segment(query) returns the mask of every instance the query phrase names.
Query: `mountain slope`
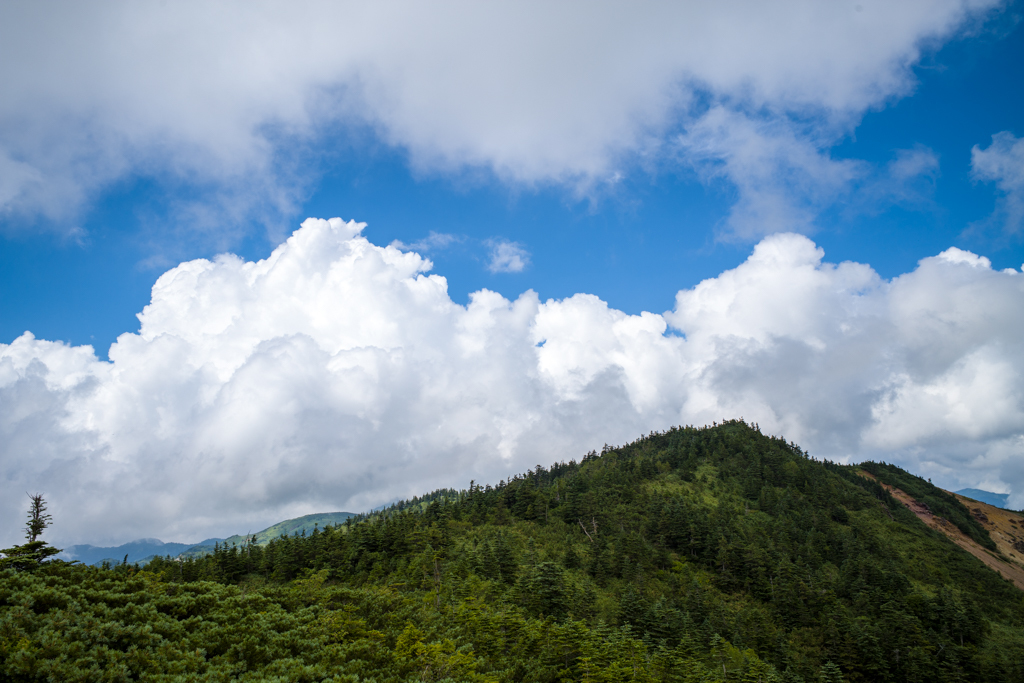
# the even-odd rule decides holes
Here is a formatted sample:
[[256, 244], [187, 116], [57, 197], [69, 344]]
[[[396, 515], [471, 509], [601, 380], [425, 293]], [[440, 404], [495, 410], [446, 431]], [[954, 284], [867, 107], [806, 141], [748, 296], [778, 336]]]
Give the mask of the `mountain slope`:
[[[273, 525], [252, 535], [254, 542], [260, 545], [264, 545], [281, 536], [290, 536], [295, 534], [304, 535], [311, 533], [316, 528], [322, 529], [330, 525], [335, 526], [343, 524], [347, 519], [357, 516], [356, 513], [344, 512], [330, 512], [326, 513], [315, 513], [283, 521]], [[224, 543], [228, 545], [235, 543], [241, 544], [246, 542], [246, 536], [240, 536], [236, 535], [225, 539]]]
[[[303, 536], [317, 529], [340, 525], [350, 518], [357, 517], [357, 513], [341, 512], [331, 512], [327, 513], [315, 513], [283, 521], [250, 535], [234, 535], [225, 539], [214, 539], [216, 543], [208, 542], [188, 547], [173, 556], [179, 558], [200, 557], [212, 553], [220, 544], [226, 548], [245, 545], [250, 542], [257, 545], [267, 545], [270, 541], [283, 536], [296, 535]], [[145, 563], [158, 556], [165, 556], [165, 553], [158, 553], [152, 556], [145, 557], [141, 562]]]
[[[996, 506], [988, 504], [962, 496], [957, 496], [963, 505], [969, 509], [972, 515], [982, 527], [986, 529], [997, 546], [997, 551], [1001, 557], [1006, 558], [1017, 566], [1019, 571], [1024, 572], [1024, 515]], [[1016, 582], [1019, 588], [1024, 589], [1024, 585]]]
[[[196, 543], [163, 542], [158, 539], [141, 539], [113, 547], [100, 547], [89, 545], [75, 545], [65, 549], [61, 555], [62, 559], [75, 560], [88, 565], [99, 564], [105, 561], [120, 563], [127, 557], [127, 563], [145, 563], [156, 557], [200, 556], [213, 552], [216, 544], [239, 545], [246, 543], [247, 536], [235, 535], [226, 539], [212, 538]], [[281, 535], [308, 534], [316, 528], [343, 524], [348, 518], [355, 517], [357, 513], [341, 512], [316, 513], [280, 522], [251, 535], [254, 543], [265, 545]]]
[[676, 429], [573, 462], [531, 470], [497, 486], [442, 493], [417, 505], [421, 512], [397, 509], [378, 512], [349, 530], [334, 529], [302, 539], [280, 539], [246, 553], [224, 551], [187, 565], [151, 569], [185, 579], [206, 576], [228, 582], [259, 576], [283, 582], [317, 569], [344, 585], [391, 585], [426, 591], [439, 607], [454, 609], [475, 594], [489, 603], [513, 606], [533, 616], [626, 626], [649, 642], [713, 652], [717, 637], [770, 663], [779, 674], [814, 680], [832, 663], [851, 680], [1016, 680], [1008, 672], [1024, 673], [1024, 594], [946, 536], [923, 522], [878, 481], [860, 476], [865, 467], [913, 492], [938, 511], [971, 542], [998, 555], [996, 543], [958, 499], [893, 466], [871, 462], [853, 468], [809, 459], [796, 445], [765, 436], [740, 421], [705, 429]]
[[[1018, 588], [1024, 591], [1024, 541], [1017, 540], [1017, 526], [1024, 524], [1024, 518], [1017, 514], [966, 498], [957, 496], [962, 505], [973, 505], [971, 512], [978, 526], [986, 531], [987, 537], [993, 541], [991, 546], [986, 547], [945, 518], [937, 514], [925, 503], [914, 498], [897, 487], [882, 483], [887, 491], [930, 528], [940, 532], [998, 574], [1012, 582]], [[870, 478], [875, 477], [862, 469], [860, 475]], [[993, 516], [985, 515], [981, 505]]]
[[[760, 434], [756, 427], [735, 420], [715, 427], [674, 429], [549, 468], [538, 467], [497, 485], [436, 492], [338, 526], [255, 545], [220, 547], [208, 556], [175, 561], [156, 559], [142, 571], [52, 567], [35, 579], [0, 574], [0, 652], [27, 674], [14, 680], [90, 678], [76, 672], [109, 660], [111, 667], [137, 661], [151, 673], [178, 671], [218, 680], [275, 676], [282, 680], [475, 681], [829, 681], [1024, 681], [1024, 594], [897, 500], [881, 480], [897, 481], [900, 491], [912, 491], [980, 547], [999, 544], [961, 502], [904, 471], [874, 462], [852, 467], [810, 459], [796, 445]], [[58, 653], [86, 625], [125, 635], [105, 640], [104, 648]], [[874, 479], [859, 474], [868, 468], [881, 473]]]

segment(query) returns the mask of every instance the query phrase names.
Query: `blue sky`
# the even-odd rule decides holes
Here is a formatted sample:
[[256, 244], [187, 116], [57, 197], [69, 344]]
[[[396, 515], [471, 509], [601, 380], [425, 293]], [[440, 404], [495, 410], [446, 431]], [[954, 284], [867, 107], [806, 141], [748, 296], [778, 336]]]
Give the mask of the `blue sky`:
[[[471, 8], [446, 3], [397, 13], [311, 4], [305, 9], [101, 4], [56, 18], [24, 6], [3, 9], [0, 121], [0, 339], [10, 367], [0, 375], [0, 402], [22, 400], [39, 371], [53, 405], [5, 427], [23, 448], [4, 452], [15, 485], [63, 490], [55, 471], [99, 460], [120, 463], [101, 478], [149, 482], [167, 464], [151, 453], [187, 451], [206, 466], [239, 446], [203, 442], [184, 422], [236, 423], [213, 409], [263, 349], [301, 332], [334, 358], [366, 348], [413, 350], [415, 344], [332, 336], [316, 324], [246, 333], [247, 353], [228, 363], [223, 354], [242, 343], [211, 321], [259, 316], [281, 296], [303, 306], [311, 297], [332, 302], [309, 319], [361, 304], [345, 298], [360, 287], [313, 294], [297, 281], [235, 300], [214, 285], [173, 286], [162, 300], [151, 289], [163, 274], [193, 272], [181, 263], [231, 253], [250, 263], [272, 255], [303, 262], [308, 247], [283, 244], [307, 216], [364, 222], [367, 244], [421, 254], [446, 281], [449, 304], [464, 307], [485, 288], [512, 302], [531, 289], [539, 298], [532, 323], [479, 343], [486, 350], [529, 342], [557, 348], [523, 366], [506, 359], [502, 372], [547, 378], [550, 384], [522, 391], [574, 415], [538, 427], [528, 402], [492, 407], [485, 420], [517, 423], [516, 438], [475, 437], [479, 454], [469, 457], [460, 436], [414, 448], [381, 471], [352, 471], [363, 487], [302, 494], [298, 485], [252, 493], [262, 505], [182, 515], [186, 495], [171, 485], [163, 512], [140, 520], [138, 534], [226, 534], [210, 517], [239, 521], [379, 502], [416, 493], [423, 480], [444, 485], [534, 464], [526, 446], [561, 430], [560, 448], [578, 449], [735, 410], [836, 459], [885, 456], [952, 486], [971, 485], [1015, 494], [1024, 476], [1024, 405], [1016, 391], [987, 378], [1024, 371], [1010, 316], [1021, 307], [1019, 280], [984, 280], [1024, 264], [1024, 40], [1019, 3], [864, 3], [779, 4], [759, 15], [725, 4], [713, 11], [658, 5], [639, 15], [620, 4]], [[860, 312], [838, 321], [820, 291], [854, 291], [848, 306], [948, 322], [953, 346], [927, 349], [913, 340], [930, 322], [854, 352], [817, 328], [876, 334]], [[312, 468], [352, 458], [355, 446], [324, 434], [308, 440], [289, 431], [321, 414], [312, 406], [259, 458], [266, 473], [297, 459]], [[133, 352], [161, 336], [187, 342], [196, 374], [179, 382], [130, 384]], [[663, 336], [716, 339], [698, 362], [696, 340], [674, 362], [652, 348], [558, 345], [593, 323], [595, 336], [633, 325]], [[832, 412], [771, 397], [776, 372], [813, 379], [874, 353], [862, 381], [836, 379]], [[141, 419], [162, 441], [148, 444], [103, 421], [118, 391], [144, 403], [159, 392], [191, 397], [176, 408], [154, 404]], [[953, 437], [935, 427], [891, 427], [973, 413], [993, 399], [1007, 410], [988, 427], [967, 426]], [[804, 267], [833, 282], [779, 309], [739, 305], [760, 291], [798, 292]], [[978, 279], [947, 295], [927, 283], [938, 263], [974, 266]], [[303, 244], [338, 240], [337, 262], [361, 237], [334, 224], [308, 228]], [[979, 338], [968, 332], [966, 293], [996, 302]], [[412, 312], [382, 304], [358, 318], [401, 329]], [[647, 397], [637, 365], [680, 382]], [[579, 414], [620, 414], [624, 404], [632, 410], [602, 434]], [[424, 414], [400, 442], [408, 450], [440, 416]], [[805, 305], [806, 335], [785, 332], [792, 311]], [[743, 362], [729, 360], [745, 331], [757, 346]], [[471, 385], [450, 385], [458, 409], [473, 402]], [[115, 512], [104, 509], [66, 533], [79, 535]], [[789, 347], [795, 344], [825, 355], [816, 366]], [[222, 258], [208, 271], [230, 280], [235, 268]], [[339, 407], [326, 422], [348, 423], [359, 412]], [[61, 439], [40, 432], [46, 417], [60, 422]], [[403, 421], [382, 408], [374, 429]], [[78, 444], [59, 468], [54, 454], [67, 443]], [[137, 315], [152, 301], [153, 314], [141, 331]], [[786, 273], [758, 269], [768, 261], [789, 264]], [[107, 351], [123, 333], [135, 334], [112, 356]], [[389, 261], [389, 277], [416, 277]], [[220, 383], [200, 391], [213, 366]], [[926, 293], [904, 300], [900, 291], [919, 286]], [[954, 444], [938, 455], [928, 450], [942, 440]], [[201, 301], [191, 319], [173, 317]], [[441, 333], [430, 348], [447, 353]]]

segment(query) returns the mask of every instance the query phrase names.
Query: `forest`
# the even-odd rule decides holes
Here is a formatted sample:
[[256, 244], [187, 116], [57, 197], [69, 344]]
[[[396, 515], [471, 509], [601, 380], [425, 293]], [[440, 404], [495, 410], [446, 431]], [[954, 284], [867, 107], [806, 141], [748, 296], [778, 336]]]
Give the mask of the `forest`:
[[879, 482], [908, 491], [987, 548], [995, 545], [956, 498], [892, 464], [872, 463], [850, 466], [812, 459], [797, 446], [740, 420], [704, 427], [679, 427], [574, 460], [528, 470], [494, 485], [442, 490], [303, 535], [282, 536], [268, 543], [221, 544], [205, 557], [157, 558], [146, 565], [84, 566], [55, 560], [41, 539], [0, 553], [0, 670], [7, 681], [475, 681], [512, 682], [607, 681], [893, 682], [1024, 681], [1024, 593], [905, 509]]

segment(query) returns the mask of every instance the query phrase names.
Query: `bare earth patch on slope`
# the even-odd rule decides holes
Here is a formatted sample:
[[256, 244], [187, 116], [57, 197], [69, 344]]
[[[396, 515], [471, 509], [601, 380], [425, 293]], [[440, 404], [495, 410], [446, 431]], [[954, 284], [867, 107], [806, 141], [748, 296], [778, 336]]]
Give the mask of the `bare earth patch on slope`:
[[1013, 563], [1024, 567], [1024, 518], [1019, 513], [1004, 509], [957, 494], [953, 494], [963, 505], [969, 509], [972, 515], [988, 532], [1002, 554], [1009, 558]]
[[[879, 481], [884, 488], [928, 526], [941, 532], [959, 546], [979, 559], [987, 566], [1014, 583], [1017, 588], [1024, 590], [1024, 518], [1019, 514], [954, 494], [971, 512], [977, 521], [987, 530], [1000, 551], [999, 555], [991, 552], [966, 535], [961, 530], [944, 518], [933, 514], [928, 507], [899, 489]], [[864, 477], [878, 481], [872, 474], [862, 470], [858, 473]]]

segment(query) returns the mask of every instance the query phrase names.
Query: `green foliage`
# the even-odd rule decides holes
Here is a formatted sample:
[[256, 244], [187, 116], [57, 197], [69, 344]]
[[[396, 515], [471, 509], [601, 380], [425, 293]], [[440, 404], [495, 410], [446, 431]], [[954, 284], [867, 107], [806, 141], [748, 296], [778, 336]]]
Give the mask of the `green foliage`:
[[53, 548], [43, 541], [37, 540], [21, 545], [5, 549], [0, 549], [0, 554], [4, 555], [0, 559], [0, 570], [8, 568], [19, 571], [25, 571], [34, 569], [51, 557], [60, 553], [61, 549]]
[[705, 429], [678, 428], [572, 462], [534, 469], [493, 486], [443, 491], [338, 525], [259, 543], [218, 545], [209, 556], [155, 560], [142, 569], [122, 564], [108, 569], [47, 564], [32, 572], [0, 572], [0, 663], [8, 680], [567, 681], [1024, 681], [1024, 595], [903, 508], [877, 482], [857, 476], [855, 468], [814, 461], [795, 446], [735, 420]]
[[925, 504], [932, 514], [943, 517], [951, 522], [964, 533], [983, 546], [993, 551], [997, 551], [997, 547], [986, 529], [972, 516], [970, 512], [955, 496], [908, 472], [894, 465], [883, 463], [867, 462], [861, 464], [860, 468], [875, 476], [884, 483], [902, 490], [919, 502]]
[[[336, 526], [344, 523], [347, 519], [359, 516], [353, 513], [345, 512], [332, 512], [330, 513], [316, 513], [282, 521], [254, 534], [242, 536], [233, 536], [226, 539], [225, 544], [230, 545], [234, 543], [240, 545], [250, 541], [264, 546], [274, 539], [284, 536], [310, 534], [316, 527], [321, 529], [332, 525]], [[191, 554], [201, 555], [206, 553], [197, 550], [206, 546], [197, 546]]]
[[28, 542], [22, 545], [0, 550], [0, 570], [11, 569], [18, 571], [26, 571], [35, 569], [54, 555], [59, 554], [62, 550], [50, 546], [45, 542], [37, 539], [50, 524], [51, 516], [46, 513], [46, 504], [41, 494], [29, 495], [31, 503], [28, 512], [28, 521], [26, 525], [26, 537]]
[[46, 513], [46, 504], [41, 494], [29, 495], [31, 503], [28, 513], [28, 521], [26, 525], [26, 538], [31, 543], [36, 542], [38, 538], [49, 525], [51, 520], [51, 515]]

